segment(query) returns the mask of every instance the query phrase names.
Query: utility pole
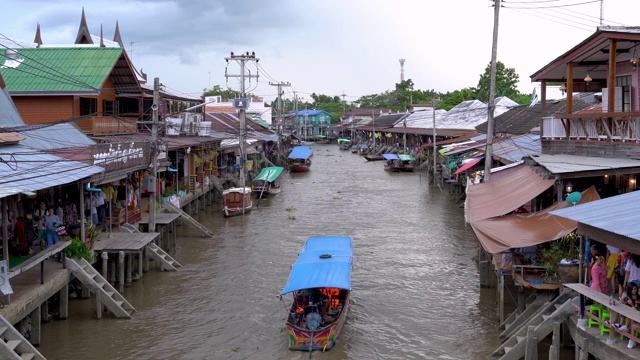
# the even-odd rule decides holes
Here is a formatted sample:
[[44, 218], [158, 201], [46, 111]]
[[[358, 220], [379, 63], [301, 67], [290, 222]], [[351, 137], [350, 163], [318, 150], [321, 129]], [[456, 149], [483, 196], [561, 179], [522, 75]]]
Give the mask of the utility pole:
[[[244, 73], [246, 72], [246, 62], [253, 62], [258, 63], [259, 59], [255, 57], [255, 52], [247, 52], [241, 55], [235, 55], [232, 51], [229, 57], [224, 58], [226, 61], [233, 60], [239, 63], [240, 67], [240, 75], [230, 75], [225, 71], [225, 78], [235, 77], [240, 79], [240, 97], [234, 100], [234, 106], [239, 112], [240, 125], [239, 134], [239, 142], [241, 154], [240, 173], [240, 183], [242, 188], [246, 187], [246, 182], [245, 178], [246, 174], [246, 143], [245, 138], [246, 134], [246, 110], [249, 106], [249, 99], [246, 98], [245, 89], [245, 79], [258, 78], [258, 74], [253, 75]], [[247, 197], [243, 195], [243, 214]]]
[[273, 86], [277, 86], [278, 91], [277, 106], [277, 120], [276, 128], [278, 137], [277, 146], [279, 154], [281, 150], [281, 138], [283, 129], [282, 128], [282, 99], [281, 97], [284, 93], [281, 87], [286, 87], [291, 86], [289, 82], [284, 83], [284, 82], [275, 83], [269, 82], [269, 85]]
[[294, 112], [295, 116], [294, 121], [294, 128], [297, 128], [298, 130], [297, 135], [300, 135], [300, 128], [298, 120], [298, 103], [297, 94], [295, 90], [293, 91], [294, 95]]
[[491, 63], [490, 78], [490, 84], [488, 106], [488, 124], [486, 142], [484, 177], [483, 182], [490, 182], [490, 173], [493, 155], [493, 146], [494, 130], [495, 126], [494, 122], [495, 98], [496, 72], [497, 50], [499, 15], [499, 11], [501, 4], [501, 0], [494, 0], [494, 20], [493, 39]]
[[436, 185], [436, 176], [437, 162], [436, 141], [436, 100], [432, 98], [432, 104], [433, 136], [433, 181], [435, 187]]
[[149, 204], [149, 208], [148, 231], [151, 232], [155, 231], [156, 227], [155, 218], [156, 212], [157, 187], [158, 155], [158, 98], [160, 86], [159, 79], [157, 76], [154, 80], [154, 86], [152, 110], [152, 139], [151, 148], [152, 176], [154, 180], [151, 184], [156, 187], [153, 192], [149, 191], [150, 195]]

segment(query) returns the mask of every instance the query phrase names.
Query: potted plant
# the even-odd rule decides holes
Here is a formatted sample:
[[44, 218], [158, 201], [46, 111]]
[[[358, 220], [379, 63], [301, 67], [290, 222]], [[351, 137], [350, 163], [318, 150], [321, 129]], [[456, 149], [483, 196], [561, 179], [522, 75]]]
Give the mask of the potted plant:
[[75, 237], [70, 238], [71, 244], [64, 249], [65, 253], [65, 257], [66, 256], [70, 258], [84, 259], [91, 263], [93, 262], [93, 256], [86, 243]]
[[92, 224], [87, 228], [85, 230], [85, 243], [90, 251], [93, 247], [94, 242], [96, 241], [101, 232], [101, 230], [94, 225], [96, 224]]
[[163, 201], [168, 202], [173, 195], [176, 194], [176, 188], [172, 186], [167, 186], [162, 193]]
[[543, 265], [552, 272], [557, 275], [565, 282], [577, 282], [579, 279], [579, 256], [580, 258], [579, 242], [580, 236], [574, 231], [557, 241], [552, 243], [549, 248], [545, 249], [541, 252], [541, 257]]

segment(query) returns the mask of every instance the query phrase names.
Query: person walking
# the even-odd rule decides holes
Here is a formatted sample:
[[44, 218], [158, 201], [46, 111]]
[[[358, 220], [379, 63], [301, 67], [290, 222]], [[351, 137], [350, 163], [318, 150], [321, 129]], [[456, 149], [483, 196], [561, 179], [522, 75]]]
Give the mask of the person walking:
[[46, 231], [46, 246], [47, 248], [55, 244], [59, 241], [59, 237], [56, 232], [56, 228], [60, 225], [62, 225], [60, 218], [54, 212], [54, 208], [49, 208], [48, 213], [45, 217]]

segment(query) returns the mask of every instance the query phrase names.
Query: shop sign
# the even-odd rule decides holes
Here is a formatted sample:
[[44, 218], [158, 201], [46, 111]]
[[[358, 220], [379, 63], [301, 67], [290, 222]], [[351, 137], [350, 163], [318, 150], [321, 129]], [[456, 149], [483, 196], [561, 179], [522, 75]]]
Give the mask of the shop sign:
[[127, 142], [125, 143], [113, 143], [97, 144], [92, 147], [92, 152], [91, 156], [93, 165], [100, 166], [104, 168], [108, 171], [131, 168], [133, 167], [150, 163], [150, 143], [146, 142]]

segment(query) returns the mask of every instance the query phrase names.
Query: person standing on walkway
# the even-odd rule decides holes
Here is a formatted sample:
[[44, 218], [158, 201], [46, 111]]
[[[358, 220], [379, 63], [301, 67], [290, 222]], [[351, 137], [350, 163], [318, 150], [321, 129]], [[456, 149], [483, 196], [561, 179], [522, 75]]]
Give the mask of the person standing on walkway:
[[45, 216], [46, 232], [46, 246], [47, 248], [55, 244], [59, 241], [59, 237], [56, 232], [56, 228], [60, 225], [62, 225], [60, 218], [54, 212], [54, 208], [48, 208], [48, 215]]
[[594, 258], [595, 262], [591, 269], [591, 288], [608, 296], [610, 295], [608, 288], [607, 274], [606, 269], [606, 265], [603, 256], [596, 255]]
[[103, 224], [105, 220], [106, 206], [106, 197], [103, 191], [99, 191], [101, 192], [97, 192], [93, 195], [97, 204], [97, 214], [98, 220], [97, 218], [98, 225], [99, 225]]

